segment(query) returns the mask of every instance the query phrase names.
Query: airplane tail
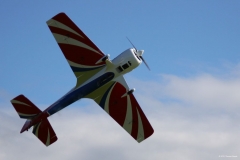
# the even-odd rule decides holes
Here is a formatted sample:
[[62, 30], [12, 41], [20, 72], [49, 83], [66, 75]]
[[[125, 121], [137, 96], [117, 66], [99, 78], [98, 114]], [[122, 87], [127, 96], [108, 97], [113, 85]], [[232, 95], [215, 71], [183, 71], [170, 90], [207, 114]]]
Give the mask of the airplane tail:
[[33, 126], [34, 126], [33, 129], [32, 133], [45, 145], [48, 146], [56, 141], [57, 141], [57, 137], [54, 131], [47, 118], [41, 118], [43, 114], [44, 113], [29, 100], [23, 95], [20, 95], [11, 100], [11, 102], [14, 107], [20, 118], [27, 119], [20, 132], [21, 133], [27, 130]]
[[45, 145], [48, 146], [55, 142], [58, 139], [53, 129], [48, 120], [49, 119], [45, 119], [35, 125], [34, 126], [32, 133]]
[[21, 117], [19, 118], [27, 119], [31, 119], [35, 117], [37, 115], [43, 112], [39, 109], [29, 100], [23, 95], [20, 95], [11, 100], [11, 102], [19, 116]]

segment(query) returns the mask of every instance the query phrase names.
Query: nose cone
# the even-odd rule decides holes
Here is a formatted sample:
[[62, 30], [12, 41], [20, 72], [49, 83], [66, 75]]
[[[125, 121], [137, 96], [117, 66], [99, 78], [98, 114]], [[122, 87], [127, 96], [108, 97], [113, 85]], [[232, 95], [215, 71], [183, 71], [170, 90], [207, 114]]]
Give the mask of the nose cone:
[[142, 56], [144, 52], [144, 50], [138, 50], [137, 53], [138, 56]]

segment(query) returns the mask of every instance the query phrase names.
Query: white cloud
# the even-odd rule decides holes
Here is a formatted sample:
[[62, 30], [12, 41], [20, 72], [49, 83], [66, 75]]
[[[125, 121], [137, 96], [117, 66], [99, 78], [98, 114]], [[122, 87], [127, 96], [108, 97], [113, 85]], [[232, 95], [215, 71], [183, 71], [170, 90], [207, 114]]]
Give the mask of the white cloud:
[[[105, 113], [102, 109], [92, 102], [84, 103], [85, 106], [78, 108], [72, 106], [49, 118], [50, 121], [59, 139], [56, 143], [46, 148], [31, 132], [19, 133], [24, 121], [20, 120], [14, 110], [9, 106], [0, 111], [0, 159], [23, 159], [27, 157], [29, 159], [83, 159], [87, 160], [98, 159], [140, 159], [138, 160], [150, 159], [157, 160], [162, 159], [166, 160], [170, 159], [187, 160], [193, 159], [197, 160], [208, 159], [215, 160], [219, 159], [219, 155], [234, 155], [240, 157], [239, 153], [240, 141], [238, 137], [240, 133], [240, 122], [239, 111], [240, 101], [239, 97], [240, 85], [240, 78], [236, 77], [227, 78], [220, 78], [207, 74], [203, 74], [195, 77], [185, 78], [169, 75], [163, 75], [157, 81], [148, 82], [132, 79], [137, 90], [135, 94], [155, 131], [150, 138], [139, 144], [134, 140]], [[76, 104], [81, 106], [81, 101]]]
[[156, 81], [150, 82], [142, 82], [136, 79], [132, 80], [137, 85], [139, 90], [138, 95], [142, 94], [142, 93], [146, 94], [150, 97], [154, 97], [154, 99], [161, 103], [165, 103], [169, 102], [172, 103], [176, 102], [178, 104], [183, 104], [187, 106], [204, 108], [213, 109], [211, 108], [218, 109], [223, 109], [229, 111], [239, 110], [240, 106], [240, 99], [239, 101], [240, 93], [240, 77], [235, 77], [223, 78], [215, 77], [209, 74], [203, 74], [198, 76], [187, 78], [179, 77], [172, 75], [161, 75]]

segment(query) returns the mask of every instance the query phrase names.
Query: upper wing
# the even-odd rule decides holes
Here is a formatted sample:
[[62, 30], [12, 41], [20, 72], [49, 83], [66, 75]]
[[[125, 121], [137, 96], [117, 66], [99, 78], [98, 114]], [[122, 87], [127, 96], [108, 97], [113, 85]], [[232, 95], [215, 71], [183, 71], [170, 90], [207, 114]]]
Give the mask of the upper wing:
[[153, 134], [154, 131], [152, 127], [146, 117], [135, 98], [133, 94], [123, 96], [128, 90], [129, 92], [129, 88], [123, 77], [124, 76], [121, 76], [115, 81], [110, 82], [104, 86], [100, 88], [86, 96], [86, 98], [90, 98], [92, 99], [102, 107], [112, 118], [130, 134], [133, 138], [139, 142], [143, 141], [144, 140]]
[[104, 55], [100, 49], [83, 33], [65, 13], [60, 13], [55, 16], [49, 20], [48, 19], [47, 24], [63, 53], [75, 75], [77, 78], [82, 77], [78, 79], [78, 85], [82, 84], [82, 83], [95, 74], [105, 65], [105, 61], [98, 64], [96, 64], [97, 61], [101, 59]]

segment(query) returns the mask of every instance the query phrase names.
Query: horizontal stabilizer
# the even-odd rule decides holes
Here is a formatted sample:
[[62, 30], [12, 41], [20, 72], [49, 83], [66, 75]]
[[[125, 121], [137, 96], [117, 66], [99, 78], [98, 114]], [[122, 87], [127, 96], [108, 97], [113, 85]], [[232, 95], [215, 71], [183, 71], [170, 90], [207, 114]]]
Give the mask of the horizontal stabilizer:
[[24, 96], [22, 95], [20, 95], [11, 100], [11, 102], [17, 112], [20, 117], [21, 118], [28, 119], [32, 119], [34, 117], [38, 114], [42, 112], [41, 110], [36, 107], [33, 103]]
[[33, 133], [44, 145], [48, 146], [55, 142], [58, 139], [52, 127], [47, 119], [45, 119], [38, 123], [39, 124], [34, 125], [33, 132]]

